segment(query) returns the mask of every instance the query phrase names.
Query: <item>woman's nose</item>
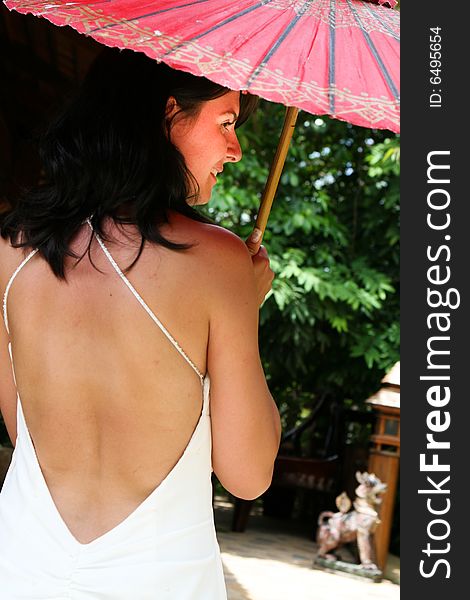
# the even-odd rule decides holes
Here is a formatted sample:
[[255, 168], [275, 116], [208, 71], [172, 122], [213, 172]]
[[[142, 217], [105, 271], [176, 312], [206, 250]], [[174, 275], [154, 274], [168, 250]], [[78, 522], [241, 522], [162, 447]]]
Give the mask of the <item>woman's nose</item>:
[[237, 162], [241, 160], [242, 156], [242, 152], [235, 130], [229, 138], [227, 150], [227, 160], [233, 162]]

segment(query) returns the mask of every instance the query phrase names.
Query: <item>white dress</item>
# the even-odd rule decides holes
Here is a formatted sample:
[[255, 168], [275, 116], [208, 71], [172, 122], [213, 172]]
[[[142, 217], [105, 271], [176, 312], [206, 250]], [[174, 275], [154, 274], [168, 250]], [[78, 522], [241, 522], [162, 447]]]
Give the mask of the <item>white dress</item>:
[[[0, 599], [6, 600], [227, 600], [219, 547], [216, 538], [212, 505], [211, 425], [209, 409], [209, 376], [203, 376], [142, 299], [121, 271], [99, 237], [95, 236], [116, 271], [155, 323], [200, 377], [203, 396], [203, 408], [195, 430], [181, 458], [162, 482], [127, 518], [111, 530], [86, 545], [78, 542], [66, 526], [53, 501], [41, 470], [18, 397], [17, 422], [18, 435], [11, 463], [0, 496]], [[36, 251], [32, 251], [12, 276], [5, 292], [3, 311], [6, 326], [8, 331], [7, 303], [8, 293], [15, 277]]]

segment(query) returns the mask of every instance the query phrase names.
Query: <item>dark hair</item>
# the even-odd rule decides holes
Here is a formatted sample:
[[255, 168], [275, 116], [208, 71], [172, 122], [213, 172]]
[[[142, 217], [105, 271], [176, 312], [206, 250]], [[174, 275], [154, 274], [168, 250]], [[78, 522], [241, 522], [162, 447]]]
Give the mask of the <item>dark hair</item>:
[[[103, 219], [110, 216], [117, 224], [133, 223], [141, 233], [141, 246], [129, 270], [141, 255], [146, 240], [173, 250], [183, 250], [192, 246], [173, 242], [160, 235], [159, 226], [168, 221], [167, 208], [199, 221], [210, 222], [187, 203], [189, 190], [194, 188], [194, 179], [187, 168], [183, 157], [169, 138], [165, 112], [169, 96], [174, 97], [182, 112], [188, 115], [197, 115], [202, 103], [223, 96], [229, 89], [206, 79], [176, 70], [136, 52], [107, 48], [95, 60], [75, 98], [65, 110], [49, 127], [40, 141], [40, 153], [44, 174], [43, 182], [22, 195], [11, 210], [2, 217], [0, 231], [3, 238], [8, 238], [14, 247], [38, 248], [56, 276], [65, 279], [64, 258], [70, 256], [80, 258], [70, 250], [70, 243], [85, 220], [90, 217], [94, 230], [104, 237]], [[257, 98], [248, 94], [241, 94], [238, 126], [244, 122], [255, 107]]]

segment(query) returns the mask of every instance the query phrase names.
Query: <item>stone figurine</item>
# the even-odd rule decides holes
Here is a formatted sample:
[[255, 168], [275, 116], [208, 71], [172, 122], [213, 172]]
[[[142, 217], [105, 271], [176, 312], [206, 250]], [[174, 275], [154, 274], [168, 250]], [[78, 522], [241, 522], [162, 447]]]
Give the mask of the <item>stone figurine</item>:
[[317, 542], [319, 546], [317, 557], [332, 560], [337, 560], [336, 556], [330, 552], [339, 548], [345, 543], [356, 541], [359, 554], [361, 569], [378, 570], [377, 566], [374, 562], [373, 535], [380, 521], [377, 510], [382, 500], [381, 495], [387, 490], [387, 485], [372, 473], [358, 471], [355, 476], [360, 485], [355, 489], [356, 497], [354, 504], [354, 510], [350, 511], [351, 501], [345, 492], [336, 497], [336, 504], [339, 512], [324, 511], [320, 514], [318, 519]]

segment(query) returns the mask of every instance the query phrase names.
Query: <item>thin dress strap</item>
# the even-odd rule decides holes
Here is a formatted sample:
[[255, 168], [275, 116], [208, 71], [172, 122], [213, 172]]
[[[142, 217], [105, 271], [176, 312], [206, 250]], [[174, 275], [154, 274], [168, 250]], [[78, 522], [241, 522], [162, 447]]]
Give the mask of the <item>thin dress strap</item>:
[[12, 275], [6, 287], [3, 299], [3, 317], [5, 324], [6, 329], [9, 335], [10, 333], [8, 321], [7, 306], [8, 297], [11, 286], [16, 277], [21, 270], [27, 263], [38, 251], [38, 249], [33, 249], [30, 253], [20, 264], [16, 269]]
[[101, 238], [94, 230], [92, 225], [89, 219], [87, 219], [87, 223], [92, 230], [96, 239], [101, 247], [104, 253], [115, 270], [140, 304], [144, 309], [153, 321], [160, 329], [181, 355], [198, 375], [202, 385], [204, 382], [204, 376], [165, 327], [153, 312], [121, 270]]

